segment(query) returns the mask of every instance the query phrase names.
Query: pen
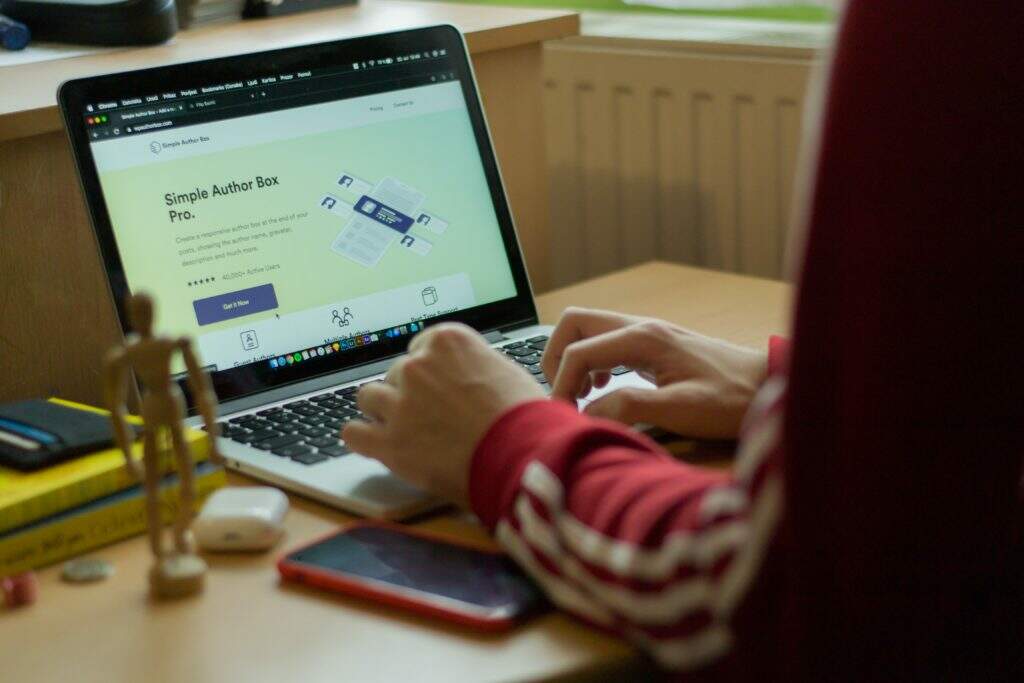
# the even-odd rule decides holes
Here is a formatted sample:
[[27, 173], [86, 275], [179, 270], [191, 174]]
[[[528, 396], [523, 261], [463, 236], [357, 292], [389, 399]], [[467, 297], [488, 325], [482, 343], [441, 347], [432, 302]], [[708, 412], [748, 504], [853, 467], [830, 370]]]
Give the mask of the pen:
[[11, 50], [21, 50], [29, 43], [31, 35], [30, 31], [25, 24], [18, 22], [0, 14], [0, 45], [6, 49]]

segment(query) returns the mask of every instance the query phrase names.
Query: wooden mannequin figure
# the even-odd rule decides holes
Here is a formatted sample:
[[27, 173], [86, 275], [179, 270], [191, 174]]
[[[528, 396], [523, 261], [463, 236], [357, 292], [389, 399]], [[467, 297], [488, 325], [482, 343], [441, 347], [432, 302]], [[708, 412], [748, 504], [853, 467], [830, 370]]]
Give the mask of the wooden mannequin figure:
[[[173, 355], [180, 351], [186, 366], [189, 385], [206, 425], [210, 442], [210, 460], [219, 464], [224, 462], [215, 447], [219, 430], [216, 420], [216, 400], [208, 376], [203, 372], [188, 338], [157, 337], [153, 333], [153, 301], [147, 294], [136, 294], [127, 301], [129, 320], [135, 333], [128, 336], [124, 345], [111, 350], [106, 359], [104, 371], [105, 395], [111, 414], [116, 442], [125, 454], [127, 466], [134, 477], [144, 481], [149, 539], [155, 562], [149, 576], [151, 590], [157, 597], [171, 597], [195, 593], [202, 589], [207, 564], [195, 554], [189, 528], [194, 513], [195, 485], [190, 447], [184, 437], [185, 401], [178, 384], [171, 380], [170, 366]], [[174, 553], [168, 553], [164, 550], [159, 487], [161, 478], [159, 438], [168, 436], [175, 456], [180, 488], [178, 513], [173, 525]], [[142, 385], [142, 414], [144, 425], [143, 473], [131, 457], [131, 439], [125, 418], [128, 377], [133, 369]]]

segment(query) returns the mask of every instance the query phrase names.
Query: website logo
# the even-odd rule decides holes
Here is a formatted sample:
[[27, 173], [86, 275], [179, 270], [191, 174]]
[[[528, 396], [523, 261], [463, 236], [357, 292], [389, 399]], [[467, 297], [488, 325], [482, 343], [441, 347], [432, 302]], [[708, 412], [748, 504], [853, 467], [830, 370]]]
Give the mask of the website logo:
[[150, 151], [154, 154], [159, 154], [162, 150], [162, 146], [158, 141], [154, 141], [149, 144]]

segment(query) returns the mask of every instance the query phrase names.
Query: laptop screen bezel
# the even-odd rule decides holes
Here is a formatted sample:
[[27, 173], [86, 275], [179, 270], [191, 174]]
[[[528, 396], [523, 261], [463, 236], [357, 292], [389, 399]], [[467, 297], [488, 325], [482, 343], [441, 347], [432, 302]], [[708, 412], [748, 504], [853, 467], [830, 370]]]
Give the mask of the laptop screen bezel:
[[[130, 291], [93, 157], [84, 120], [86, 103], [129, 97], [142, 93], [194, 87], [254, 77], [263, 74], [323, 68], [364, 60], [367, 56], [446, 48], [463, 93], [516, 289], [516, 296], [431, 319], [430, 324], [450, 320], [462, 322], [482, 332], [536, 324], [537, 313], [510, 209], [463, 37], [456, 27], [443, 25], [185, 63], [66, 81], [58, 90], [58, 99], [113, 300], [123, 332], [131, 332], [125, 304]], [[412, 337], [404, 336], [274, 370], [265, 361], [210, 373], [219, 401], [224, 402], [384, 360], [404, 353]], [[190, 413], [194, 413], [194, 404], [183, 378], [180, 384], [187, 397]]]

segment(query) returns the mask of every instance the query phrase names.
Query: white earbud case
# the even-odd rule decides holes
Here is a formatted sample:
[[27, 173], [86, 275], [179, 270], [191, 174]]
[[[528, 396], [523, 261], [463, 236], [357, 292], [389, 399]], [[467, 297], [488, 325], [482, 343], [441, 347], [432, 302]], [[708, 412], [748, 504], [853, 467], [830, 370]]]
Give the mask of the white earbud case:
[[283, 521], [289, 505], [288, 497], [278, 489], [270, 487], [230, 487], [217, 490], [209, 497], [192, 526], [193, 533], [200, 548], [207, 551], [251, 551], [268, 549], [277, 543], [284, 534]]

